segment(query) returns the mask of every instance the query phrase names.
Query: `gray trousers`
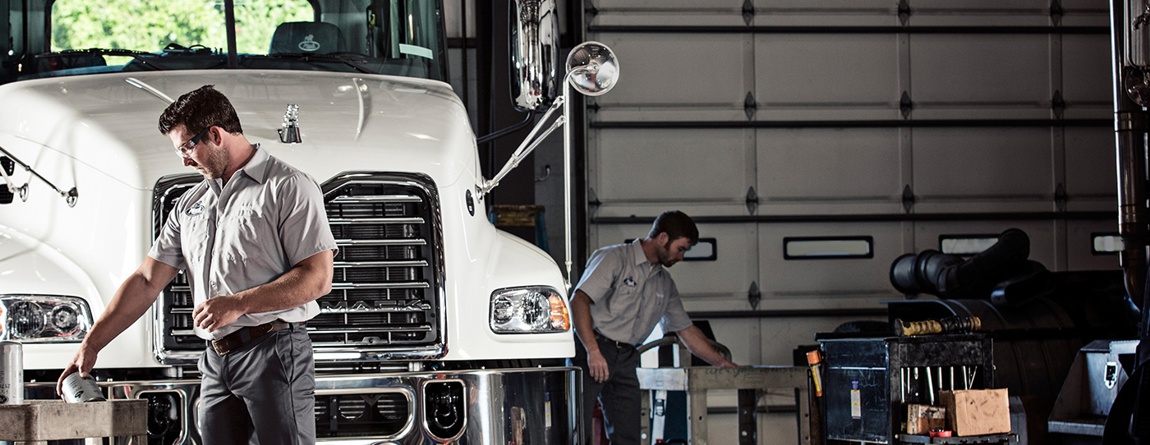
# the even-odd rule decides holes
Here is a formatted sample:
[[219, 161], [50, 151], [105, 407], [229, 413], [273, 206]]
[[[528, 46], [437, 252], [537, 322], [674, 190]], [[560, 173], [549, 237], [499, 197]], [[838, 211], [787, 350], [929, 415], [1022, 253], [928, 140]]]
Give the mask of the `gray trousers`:
[[641, 394], [635, 369], [640, 365], [640, 355], [632, 345], [621, 344], [596, 334], [596, 338], [601, 353], [607, 362], [609, 373], [607, 381], [601, 383], [594, 380], [588, 371], [586, 350], [580, 341], [576, 341], [576, 354], [571, 363], [583, 369], [583, 418], [587, 445], [593, 443], [593, 430], [592, 415], [596, 401], [601, 402], [606, 432], [612, 445], [640, 445], [641, 421]]
[[200, 399], [198, 411], [202, 443], [214, 445], [239, 444], [283, 444], [310, 445], [316, 442], [314, 405], [315, 379], [312, 344], [303, 324], [294, 323], [291, 328], [267, 334], [222, 357], [209, 346], [197, 365], [202, 375]]

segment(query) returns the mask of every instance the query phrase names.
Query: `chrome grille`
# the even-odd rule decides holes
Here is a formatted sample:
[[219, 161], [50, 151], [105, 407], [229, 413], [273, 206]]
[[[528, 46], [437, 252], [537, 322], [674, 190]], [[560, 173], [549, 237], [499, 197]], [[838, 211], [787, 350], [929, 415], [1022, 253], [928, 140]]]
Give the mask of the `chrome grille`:
[[[325, 360], [324, 351], [340, 352], [339, 359], [430, 358], [441, 356], [443, 352], [440, 309], [442, 302], [441, 235], [438, 199], [430, 179], [422, 176], [390, 174], [347, 174], [323, 183], [326, 209], [333, 234], [339, 247], [335, 260], [332, 292], [318, 300], [321, 313], [307, 324], [317, 355], [317, 363]], [[164, 291], [157, 314], [158, 332], [167, 333], [155, 343], [164, 347], [157, 355], [166, 363], [186, 363], [197, 358], [205, 344], [192, 333], [192, 301], [191, 290], [182, 273]], [[157, 188], [156, 215], [166, 217], [179, 194], [196, 183], [200, 177], [182, 177], [183, 181]], [[164, 193], [182, 186], [179, 193]], [[162, 221], [155, 224], [157, 234]]]
[[404, 391], [389, 391], [381, 393], [334, 395], [325, 395], [317, 394], [315, 408], [317, 431], [317, 438], [389, 437], [397, 437], [407, 428], [412, 412], [412, 401]]

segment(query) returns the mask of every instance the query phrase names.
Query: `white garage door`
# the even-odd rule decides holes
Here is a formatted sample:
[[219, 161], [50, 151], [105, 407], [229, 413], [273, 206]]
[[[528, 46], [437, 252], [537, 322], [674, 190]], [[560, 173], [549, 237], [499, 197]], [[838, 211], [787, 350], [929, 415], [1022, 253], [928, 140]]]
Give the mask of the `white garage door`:
[[832, 330], [838, 323], [861, 318], [884, 320], [882, 301], [903, 298], [888, 281], [891, 262], [902, 253], [941, 248], [943, 241], [993, 237], [1010, 227], [1022, 228], [1032, 238], [1031, 258], [1054, 270], [1116, 269], [1117, 256], [1093, 250], [1092, 238], [1117, 232], [1107, 3], [1098, 1], [940, 1], [798, 0], [588, 0], [587, 37], [610, 45], [620, 60], [621, 78], [611, 93], [589, 99], [587, 161], [589, 249], [644, 236], [654, 215], [677, 208], [695, 217], [714, 257], [672, 267], [688, 309], [699, 319], [710, 319], [719, 337], [742, 363], [789, 364], [796, 345], [814, 343], [813, 332]]

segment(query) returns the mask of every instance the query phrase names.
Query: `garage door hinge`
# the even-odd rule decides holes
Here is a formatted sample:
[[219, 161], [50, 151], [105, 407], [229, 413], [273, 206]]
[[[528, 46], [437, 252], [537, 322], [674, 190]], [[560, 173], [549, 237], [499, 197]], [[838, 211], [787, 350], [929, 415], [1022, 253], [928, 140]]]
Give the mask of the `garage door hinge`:
[[587, 197], [587, 202], [589, 207], [593, 210], [601, 205], [601, 201], [597, 197], [595, 192], [593, 188], [588, 188]]
[[748, 92], [745, 97], [744, 102], [744, 110], [748, 120], [753, 120], [757, 107], [754, 96], [751, 92]]
[[910, 213], [913, 209], [916, 199], [914, 195], [913, 190], [909, 184], [905, 185], [902, 194], [902, 202], [905, 212]]
[[749, 214], [753, 215], [757, 211], [757, 207], [759, 203], [759, 199], [755, 190], [754, 187], [749, 187], [747, 191], [745, 199], [746, 201], [746, 206]]
[[903, 118], [906, 119], [908, 118], [910, 113], [913, 109], [914, 105], [907, 91], [903, 91], [900, 100], [899, 108]]
[[762, 295], [757, 283], [753, 281], [750, 286], [748, 293], [748, 301], [753, 309], [757, 310], [757, 308], [761, 300]]
[[1065, 207], [1068, 200], [1068, 194], [1063, 184], [1057, 184], [1054, 197], [1057, 210], [1061, 211], [1065, 210]]
[[742, 7], [742, 13], [745, 24], [749, 26], [753, 23], [755, 12], [754, 5], [752, 0], [745, 0]]
[[1056, 119], [1061, 119], [1063, 116], [1063, 112], [1066, 106], [1065, 101], [1060, 92], [1061, 91], [1056, 90], [1052, 98], [1051, 107], [1052, 110]]
[[911, 14], [911, 9], [909, 5], [907, 0], [900, 0], [898, 7], [898, 15], [901, 25], [905, 26], [908, 22]]
[[1055, 26], [1059, 26], [1061, 21], [1062, 16], [1064, 12], [1062, 8], [1059, 0], [1053, 0], [1050, 5], [1050, 11], [1051, 23]]

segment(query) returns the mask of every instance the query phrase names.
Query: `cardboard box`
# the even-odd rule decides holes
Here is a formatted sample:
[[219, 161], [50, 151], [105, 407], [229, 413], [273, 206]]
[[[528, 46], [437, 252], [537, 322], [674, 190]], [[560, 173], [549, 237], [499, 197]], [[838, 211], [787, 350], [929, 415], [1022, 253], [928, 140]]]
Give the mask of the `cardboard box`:
[[987, 389], [983, 390], [968, 390], [940, 391], [940, 398], [945, 409], [949, 425], [955, 436], [966, 436], [1007, 433], [1011, 432], [1008, 396], [1007, 389]]
[[928, 435], [931, 430], [936, 429], [946, 429], [946, 409], [940, 406], [936, 406], [919, 404], [907, 404], [907, 411], [906, 433], [914, 435]]

